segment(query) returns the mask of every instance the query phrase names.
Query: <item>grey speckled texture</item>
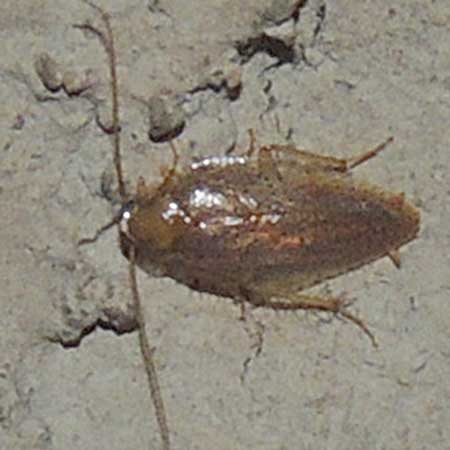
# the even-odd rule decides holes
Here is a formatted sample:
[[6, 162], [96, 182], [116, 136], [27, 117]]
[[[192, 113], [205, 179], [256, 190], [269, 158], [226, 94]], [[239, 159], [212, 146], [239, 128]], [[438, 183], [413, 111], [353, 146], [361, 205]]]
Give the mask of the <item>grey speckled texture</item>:
[[[139, 175], [157, 182], [162, 167], [170, 163], [169, 145], [149, 143], [147, 108], [142, 100], [161, 95], [177, 99], [185, 111], [185, 128], [177, 142], [184, 159], [204, 154], [222, 154], [233, 145], [247, 147], [247, 128], [255, 128], [259, 143], [290, 142], [319, 153], [349, 155], [367, 149], [393, 134], [396, 142], [383, 155], [358, 169], [356, 174], [395, 191], [403, 191], [423, 212], [420, 237], [402, 250], [403, 267], [398, 271], [385, 259], [328, 283], [325, 289], [358, 298], [353, 310], [366, 319], [381, 344], [375, 351], [365, 336], [351, 324], [313, 313], [283, 314], [254, 310], [246, 326], [238, 320], [239, 310], [231, 301], [200, 295], [168, 280], [138, 276], [169, 418], [174, 450], [450, 449], [450, 208], [450, 3], [401, 0], [387, 6], [387, 1], [308, 1], [296, 25], [288, 19], [291, 2], [219, 0], [101, 1], [101, 5], [113, 14], [121, 89], [124, 165], [132, 186]], [[72, 342], [96, 324], [124, 327], [132, 325], [126, 262], [118, 250], [114, 231], [106, 234], [95, 245], [77, 250], [76, 241], [108, 221], [113, 211], [103, 196], [111, 169], [111, 143], [93, 121], [96, 112], [107, 118], [109, 101], [106, 57], [97, 39], [71, 26], [89, 20], [99, 23], [93, 10], [76, 0], [3, 0], [0, 5], [0, 207], [0, 312], [0, 449], [28, 449], [89, 450], [160, 449], [160, 443], [135, 333], [119, 335], [99, 327], [71, 349], [49, 341], [49, 337]], [[46, 91], [35, 73], [34, 60], [46, 51], [66, 70], [91, 70], [95, 86], [80, 97]], [[264, 32], [279, 44], [276, 51], [255, 51], [255, 38]], [[223, 86], [241, 76], [242, 94], [233, 102]], [[255, 355], [255, 332], [258, 321], [264, 328], [262, 353]]]

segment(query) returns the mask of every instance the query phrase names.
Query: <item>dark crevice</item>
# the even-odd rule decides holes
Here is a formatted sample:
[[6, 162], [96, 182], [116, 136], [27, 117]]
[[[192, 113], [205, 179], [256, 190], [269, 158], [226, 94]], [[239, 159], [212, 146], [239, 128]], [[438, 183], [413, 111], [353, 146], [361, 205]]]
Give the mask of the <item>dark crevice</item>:
[[321, 32], [322, 31], [325, 20], [326, 14], [326, 4], [322, 4], [324, 5], [321, 5], [316, 13], [316, 17], [318, 18], [318, 22], [314, 30], [314, 37], [317, 37]]
[[295, 2], [295, 3], [292, 10], [291, 16], [296, 23], [298, 22], [300, 17], [301, 11], [306, 5], [308, 2], [308, 0], [299, 0]]
[[135, 318], [130, 318], [125, 321], [120, 321], [99, 319], [90, 325], [83, 328], [77, 337], [65, 338], [64, 333], [49, 337], [48, 338], [49, 341], [60, 344], [64, 348], [68, 349], [71, 348], [75, 348], [79, 346], [84, 338], [93, 332], [98, 327], [104, 330], [113, 332], [117, 335], [121, 335], [133, 332], [137, 329], [137, 323]]
[[293, 63], [296, 59], [296, 54], [293, 43], [292, 44], [288, 44], [281, 39], [261, 33], [261, 34], [255, 37], [251, 37], [245, 41], [235, 43], [235, 47], [241, 58], [244, 63], [249, 61], [256, 53], [265, 53], [272, 57], [277, 59], [279, 65], [287, 63]]
[[226, 79], [224, 79], [219, 83], [209, 82], [196, 86], [188, 91], [187, 92], [188, 94], [193, 95], [202, 92], [208, 91], [210, 90], [217, 94], [221, 92], [225, 92], [226, 96], [230, 101], [234, 101], [238, 99], [240, 95], [242, 89], [242, 85], [240, 84], [236, 86], [230, 87]]

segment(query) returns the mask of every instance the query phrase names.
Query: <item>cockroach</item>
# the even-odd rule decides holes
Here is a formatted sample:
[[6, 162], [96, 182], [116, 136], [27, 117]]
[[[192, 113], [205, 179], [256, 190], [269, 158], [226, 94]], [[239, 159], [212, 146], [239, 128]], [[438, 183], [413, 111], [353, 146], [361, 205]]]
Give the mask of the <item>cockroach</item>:
[[251, 131], [249, 148], [244, 154], [204, 158], [178, 169], [178, 152], [171, 142], [175, 161], [158, 188], [152, 188], [139, 179], [135, 196], [126, 192], [122, 169], [120, 147], [118, 87], [114, 42], [109, 14], [87, 0], [83, 0], [100, 14], [106, 31], [101, 31], [89, 24], [76, 26], [96, 34], [101, 40], [109, 58], [112, 99], [112, 129], [114, 148], [114, 161], [122, 207], [118, 215], [91, 238], [80, 241], [80, 245], [93, 242], [108, 228], [117, 224], [121, 251], [129, 261], [129, 277], [136, 314], [141, 349], [164, 450], [170, 450], [169, 428], [142, 311], [136, 278], [136, 265], [150, 274], [171, 278], [197, 291], [233, 299], [239, 303], [279, 310], [320, 310], [337, 314], [354, 323], [364, 331], [376, 346], [375, 338], [363, 321], [347, 310], [347, 300], [339, 297], [326, 298], [304, 294], [303, 290], [386, 256], [399, 265], [398, 249], [415, 238], [419, 232], [420, 218], [419, 211], [400, 194], [395, 194], [363, 182], [353, 180], [349, 171], [380, 153], [393, 138], [360, 155], [345, 159], [319, 155], [287, 145], [271, 145], [258, 147]]

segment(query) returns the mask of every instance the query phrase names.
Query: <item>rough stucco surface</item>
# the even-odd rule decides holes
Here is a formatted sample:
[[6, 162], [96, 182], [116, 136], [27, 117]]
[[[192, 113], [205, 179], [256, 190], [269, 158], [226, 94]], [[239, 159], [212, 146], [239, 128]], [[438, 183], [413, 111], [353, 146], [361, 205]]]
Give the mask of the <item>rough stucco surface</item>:
[[[449, 276], [450, 256], [450, 151], [449, 147], [450, 81], [450, 9], [449, 2], [397, 1], [307, 1], [296, 24], [288, 17], [292, 1], [173, 1], [103, 0], [100, 5], [113, 14], [120, 81], [124, 167], [131, 187], [140, 175], [151, 181], [159, 181], [161, 167], [170, 164], [169, 145], [149, 142], [145, 99], [163, 94], [178, 99], [187, 122], [177, 144], [184, 159], [207, 154], [222, 154], [234, 144], [245, 150], [249, 127], [255, 129], [259, 143], [288, 142], [321, 153], [346, 156], [370, 148], [392, 134], [396, 140], [384, 154], [358, 169], [355, 174], [394, 191], [403, 191], [422, 211], [422, 227], [419, 239], [402, 249], [403, 267], [398, 271], [386, 258], [318, 288], [318, 292], [346, 292], [357, 301], [353, 309], [368, 321], [381, 346], [377, 351], [355, 326], [315, 313], [279, 314], [256, 309], [245, 324], [239, 321], [239, 310], [231, 301], [198, 294], [167, 279], [153, 279], [139, 272], [139, 282], [167, 410], [174, 449], [292, 450], [297, 449], [450, 449], [450, 285]], [[3, 0], [0, 6], [0, 205], [0, 449], [160, 449], [160, 443], [135, 332], [118, 335], [107, 328], [133, 326], [126, 262], [118, 248], [114, 231], [105, 234], [96, 244], [79, 249], [75, 243], [108, 221], [114, 211], [104, 195], [112, 168], [110, 139], [95, 125], [95, 114], [108, 118], [108, 64], [99, 40], [71, 26], [75, 23], [99, 22], [93, 10], [77, 0]], [[66, 70], [91, 70], [95, 85], [77, 97], [45, 90], [33, 66], [42, 52], [47, 52]], [[236, 52], [264, 32], [291, 46], [293, 56], [257, 47], [255, 52]], [[228, 74], [241, 74], [242, 94], [232, 102], [222, 85]], [[263, 329], [262, 351], [255, 353], [257, 326]]]

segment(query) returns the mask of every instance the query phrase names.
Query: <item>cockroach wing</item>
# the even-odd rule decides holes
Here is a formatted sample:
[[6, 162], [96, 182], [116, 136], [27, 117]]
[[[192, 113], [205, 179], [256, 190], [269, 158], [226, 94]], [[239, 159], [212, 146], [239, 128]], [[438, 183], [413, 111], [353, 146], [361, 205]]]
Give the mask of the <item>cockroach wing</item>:
[[[180, 175], [170, 187], [147, 205], [143, 205], [129, 223], [131, 233], [136, 241], [142, 267], [150, 260], [157, 265], [160, 273], [198, 290], [235, 298], [240, 295], [243, 288], [257, 290], [258, 286], [274, 286], [285, 293], [304, 288], [353, 269], [393, 252], [416, 236], [419, 224], [419, 212], [400, 195], [393, 194], [363, 183], [357, 183], [347, 176], [318, 172], [299, 173], [297, 178], [263, 178], [254, 165]], [[146, 224], [145, 232], [139, 231]]]

